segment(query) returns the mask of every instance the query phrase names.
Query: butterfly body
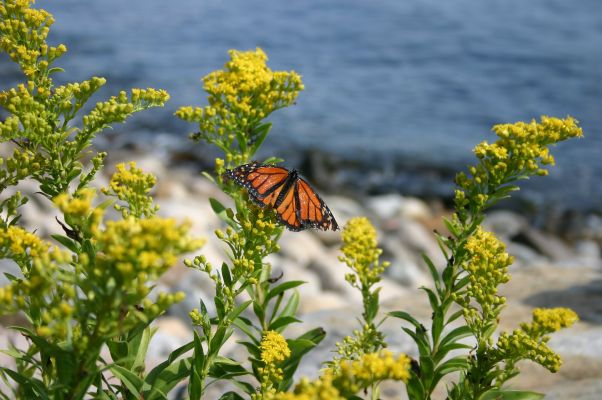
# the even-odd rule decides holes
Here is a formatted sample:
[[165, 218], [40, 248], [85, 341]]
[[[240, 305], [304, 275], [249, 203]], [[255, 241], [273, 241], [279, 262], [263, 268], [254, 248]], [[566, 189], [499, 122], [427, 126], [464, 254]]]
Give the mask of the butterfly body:
[[305, 180], [299, 176], [296, 170], [290, 170], [274, 165], [252, 162], [224, 172], [226, 177], [233, 180], [248, 190], [250, 198], [261, 207], [269, 207], [274, 209], [279, 220], [290, 230], [298, 231], [310, 228], [316, 228], [324, 230], [330, 229], [334, 230], [338, 229], [338, 225], [332, 214], [324, 202]]

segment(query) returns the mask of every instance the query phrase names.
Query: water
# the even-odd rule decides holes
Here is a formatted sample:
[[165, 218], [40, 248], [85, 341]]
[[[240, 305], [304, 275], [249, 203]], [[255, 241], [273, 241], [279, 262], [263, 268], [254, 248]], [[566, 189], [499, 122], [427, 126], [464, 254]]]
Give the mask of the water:
[[[348, 156], [376, 154], [394, 158], [408, 158], [425, 163], [461, 165], [471, 159], [470, 148], [484, 139], [495, 140], [490, 130], [492, 124], [537, 118], [543, 114], [563, 117], [569, 114], [580, 120], [587, 138], [560, 145], [556, 152], [559, 167], [543, 182], [546, 192], [543, 198], [590, 208], [602, 208], [602, 2], [598, 0], [567, 1], [563, 0], [453, 0], [340, 0], [270, 1], [248, 0], [144, 0], [55, 0], [36, 3], [54, 14], [56, 23], [50, 40], [66, 43], [71, 51], [60, 61], [73, 81], [94, 75], [105, 76], [110, 82], [103, 96], [131, 86], [165, 88], [173, 97], [166, 108], [134, 119], [127, 127], [130, 135], [139, 135], [141, 131], [167, 133], [180, 140], [193, 128], [170, 116], [180, 105], [203, 104], [200, 77], [225, 64], [228, 48], [251, 49], [260, 46], [267, 52], [272, 69], [293, 69], [302, 74], [306, 88], [296, 106], [279, 112], [273, 118], [275, 128], [267, 144], [273, 148], [320, 148]], [[374, 165], [378, 169], [380, 159], [374, 155]]]

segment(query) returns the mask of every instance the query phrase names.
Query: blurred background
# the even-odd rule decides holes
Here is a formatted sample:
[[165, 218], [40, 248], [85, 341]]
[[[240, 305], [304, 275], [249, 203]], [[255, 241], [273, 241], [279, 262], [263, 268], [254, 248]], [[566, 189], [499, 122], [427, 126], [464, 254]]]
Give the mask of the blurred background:
[[[259, 46], [267, 52], [271, 69], [295, 70], [302, 75], [306, 87], [296, 106], [274, 113], [274, 128], [262, 155], [281, 155], [292, 165], [312, 164], [301, 171], [320, 184], [373, 194], [392, 191], [421, 196], [449, 196], [453, 174], [472, 160], [471, 148], [482, 140], [496, 140], [490, 130], [493, 124], [535, 119], [542, 114], [563, 117], [570, 115], [580, 120], [586, 138], [561, 145], [556, 152], [559, 167], [552, 169], [551, 178], [529, 182], [521, 196], [537, 207], [600, 210], [602, 196], [602, 1], [539, 0], [443, 1], [433, 0], [325, 0], [319, 1], [175, 0], [170, 2], [141, 0], [52, 0], [39, 3], [56, 17], [49, 42], [67, 44], [69, 51], [59, 64], [69, 72], [56, 77], [76, 81], [96, 75], [109, 79], [99, 99], [133, 86], [165, 88], [173, 98], [164, 109], [143, 113], [125, 126], [115, 126], [119, 139], [135, 145], [152, 142], [155, 149], [178, 149], [191, 154], [179, 154], [179, 159], [211, 162], [202, 145], [192, 149], [185, 135], [195, 128], [173, 117], [173, 112], [182, 105], [205, 105], [200, 78], [228, 61], [227, 49], [249, 50]], [[16, 78], [3, 58], [0, 79], [3, 88]], [[325, 162], [331, 175], [314, 177], [317, 166]]]
[[[103, 76], [108, 82], [95, 99], [100, 101], [131, 87], [166, 88], [172, 97], [165, 108], [144, 112], [100, 135], [94, 144], [111, 150], [109, 163], [136, 159], [142, 168], [159, 176], [155, 194], [163, 215], [192, 219], [194, 232], [210, 239], [202, 252], [212, 262], [225, 257], [212, 232], [221, 224], [207, 205], [208, 196], [226, 200], [198, 171], [212, 167], [214, 151], [200, 143], [192, 145], [186, 136], [196, 128], [172, 116], [181, 105], [206, 105], [201, 78], [226, 63], [229, 49], [247, 50], [263, 47], [273, 70], [294, 70], [302, 75], [306, 90], [300, 94], [296, 106], [276, 112], [271, 119], [275, 124], [259, 158], [275, 155], [285, 158], [287, 166], [296, 166], [321, 192], [341, 226], [352, 216], [368, 215], [378, 228], [384, 258], [392, 262], [382, 285], [383, 311], [404, 309], [428, 324], [432, 315], [425, 297], [416, 294], [416, 287], [431, 284], [420, 253], [444, 265], [431, 230], [444, 230], [440, 217], [447, 215], [455, 173], [475, 161], [470, 149], [483, 140], [494, 141], [493, 124], [539, 119], [542, 114], [560, 117], [572, 116], [579, 120], [586, 137], [561, 144], [553, 150], [558, 166], [550, 169], [550, 176], [526, 181], [512, 201], [487, 216], [486, 228], [495, 231], [515, 258], [511, 282], [502, 289], [509, 301], [500, 328], [513, 330], [519, 322], [529, 320], [532, 307], [571, 307], [581, 316], [581, 324], [555, 335], [550, 344], [566, 360], [563, 369], [555, 376], [529, 363], [512, 385], [544, 391], [549, 399], [598, 399], [602, 388], [602, 32], [602, 0], [488, 0], [321, 0], [271, 1], [245, 0], [39, 0], [36, 6], [50, 11], [56, 19], [48, 42], [65, 43], [70, 51], [57, 63], [68, 72], [54, 76], [59, 83]], [[344, 281], [345, 268], [339, 264], [339, 234], [306, 231], [282, 235], [281, 252], [270, 260], [276, 273], [283, 271], [285, 280], [302, 279], [300, 311], [304, 322], [297, 330], [318, 326], [328, 327], [328, 338], [302, 364], [298, 375], [317, 376], [320, 363], [330, 356], [336, 342], [355, 328], [359, 299]], [[203, 298], [211, 304], [213, 289], [205, 277], [179, 265], [159, 283], [158, 289], [186, 291], [187, 299], [158, 322], [159, 330], [151, 346], [150, 359], [158, 362], [192, 335], [187, 313]], [[23, 222], [41, 235], [61, 232], [54, 220], [55, 210], [48, 202], [32, 202], [23, 208]], [[391, 349], [416, 356], [416, 349], [394, 320], [383, 325]], [[5, 55], [0, 55], [0, 90], [10, 87], [23, 79]], [[16, 273], [15, 265], [0, 259], [0, 272]], [[34, 198], [38, 189], [31, 181], [20, 189]], [[0, 348], [5, 348], [9, 335], [0, 322]], [[399, 398], [400, 386], [383, 393], [383, 399]], [[111, 164], [96, 185], [106, 185]]]

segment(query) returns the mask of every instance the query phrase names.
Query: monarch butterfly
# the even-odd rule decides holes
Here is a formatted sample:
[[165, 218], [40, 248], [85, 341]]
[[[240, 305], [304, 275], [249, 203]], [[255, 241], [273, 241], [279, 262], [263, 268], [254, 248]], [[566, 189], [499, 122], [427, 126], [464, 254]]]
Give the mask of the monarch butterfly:
[[250, 198], [261, 207], [268, 206], [275, 210], [279, 221], [292, 231], [300, 231], [310, 227], [325, 230], [338, 230], [338, 225], [331, 212], [324, 202], [305, 180], [299, 177], [296, 170], [288, 170], [282, 167], [268, 164], [263, 164], [255, 161], [226, 171], [225, 176], [231, 179], [248, 190]]

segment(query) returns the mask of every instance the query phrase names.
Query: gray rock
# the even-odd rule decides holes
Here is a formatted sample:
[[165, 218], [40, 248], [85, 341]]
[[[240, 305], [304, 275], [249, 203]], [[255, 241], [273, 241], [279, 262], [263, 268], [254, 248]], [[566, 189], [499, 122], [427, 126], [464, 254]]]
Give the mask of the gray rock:
[[544, 265], [549, 262], [546, 258], [531, 248], [522, 244], [513, 242], [508, 242], [510, 243], [506, 243], [506, 249], [509, 254], [513, 256], [515, 262], [512, 264], [512, 268], [520, 268], [524, 267], [540, 265]]
[[385, 272], [387, 276], [396, 282], [408, 287], [417, 287], [431, 284], [427, 274], [421, 266], [424, 261], [422, 259], [418, 260], [416, 255], [405, 247], [403, 243], [396, 239], [386, 239], [383, 243], [384, 254], [383, 259], [389, 260], [391, 264]]
[[347, 266], [338, 259], [339, 251], [326, 252], [320, 257], [315, 258], [312, 262], [308, 264], [308, 269], [314, 272], [320, 279], [322, 290], [335, 292], [343, 295], [347, 301], [352, 301], [356, 304], [361, 304], [361, 295], [358, 290], [352, 287], [345, 279], [345, 275], [351, 271]]
[[215, 289], [213, 282], [207, 275], [199, 271], [193, 270], [189, 270], [173, 288], [173, 292], [181, 291], [185, 293], [186, 297], [182, 302], [174, 304], [170, 309], [170, 315], [174, 315], [182, 320], [189, 321], [189, 313], [192, 309], [196, 308], [200, 309], [200, 300], [202, 299], [205, 304], [210, 315], [215, 315], [215, 306], [213, 301], [214, 297]]
[[573, 327], [553, 333], [549, 342], [549, 347], [562, 356], [584, 356], [590, 358], [602, 358], [602, 327], [595, 326], [591, 327], [580, 324]]
[[382, 195], [370, 197], [366, 202], [366, 207], [370, 212], [378, 217], [382, 221], [398, 216], [404, 202], [404, 199], [399, 194], [385, 194], [387, 195]]
[[350, 218], [361, 216], [365, 216], [365, 211], [360, 204], [351, 198], [334, 195], [323, 196], [324, 200], [333, 214], [341, 229]]
[[300, 266], [305, 266], [318, 259], [324, 256], [326, 249], [318, 239], [313, 234], [308, 231], [304, 231], [294, 233], [286, 232], [283, 234], [279, 242], [281, 250], [279, 255], [288, 258]]
[[157, 330], [150, 342], [147, 355], [147, 370], [152, 368], [166, 359], [172, 351], [191, 341], [193, 336], [191, 324], [188, 324], [177, 318], [169, 317], [162, 317], [153, 322], [153, 325]]
[[527, 225], [527, 221], [521, 216], [511, 211], [503, 210], [497, 210], [487, 213], [483, 225], [486, 230], [491, 231], [498, 235], [501, 239], [506, 241], [520, 233]]
[[5, 273], [7, 273], [17, 277], [21, 277], [23, 276], [20, 269], [16, 263], [12, 260], [8, 259], [0, 259], [0, 287], [7, 286], [11, 281], [6, 277]]
[[560, 239], [556, 237], [539, 231], [533, 228], [527, 227], [521, 232], [522, 239], [525, 243], [527, 245], [537, 250], [537, 251], [555, 262], [570, 260], [575, 257], [574, 251], [565, 243]]
[[445, 265], [446, 261], [436, 241], [436, 239], [433, 233], [425, 228], [421, 223], [405, 218], [404, 218], [399, 221], [398, 237], [405, 247], [412, 252], [415, 260], [420, 260], [420, 264], [422, 264], [422, 254], [426, 254], [433, 262], [436, 266], [441, 268]]

